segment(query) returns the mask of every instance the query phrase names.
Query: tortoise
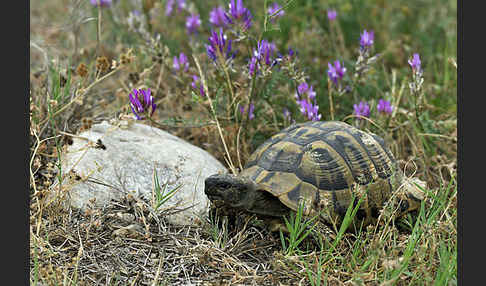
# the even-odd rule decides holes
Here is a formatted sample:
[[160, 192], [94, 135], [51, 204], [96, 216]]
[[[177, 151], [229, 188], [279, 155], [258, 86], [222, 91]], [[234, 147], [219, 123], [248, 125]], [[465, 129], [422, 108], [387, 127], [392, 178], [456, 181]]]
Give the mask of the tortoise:
[[401, 201], [398, 210], [399, 215], [418, 209], [423, 198], [423, 191], [415, 185], [425, 188], [425, 183], [417, 179], [405, 177], [393, 155], [386, 145], [383, 139], [375, 134], [363, 131], [346, 123], [338, 121], [309, 121], [304, 123], [294, 124], [282, 130], [267, 140], [255, 150], [239, 175], [223, 174], [215, 174], [205, 179], [205, 193], [213, 205], [233, 208], [268, 217], [280, 218], [298, 209], [301, 204], [304, 216], [318, 216], [326, 223], [334, 224], [341, 223], [354, 194], [356, 198], [364, 198], [353, 220], [365, 226], [377, 221], [380, 211], [393, 195]]

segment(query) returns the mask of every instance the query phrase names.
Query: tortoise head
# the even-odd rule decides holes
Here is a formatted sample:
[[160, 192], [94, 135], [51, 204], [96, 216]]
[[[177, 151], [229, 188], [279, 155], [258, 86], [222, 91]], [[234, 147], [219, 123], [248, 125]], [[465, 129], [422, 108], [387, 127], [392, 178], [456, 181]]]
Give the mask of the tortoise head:
[[205, 180], [205, 193], [211, 201], [216, 207], [226, 206], [258, 214], [270, 216], [282, 216], [288, 213], [289, 209], [276, 197], [269, 192], [265, 191], [261, 186], [250, 179], [245, 177], [241, 177], [228, 174], [217, 174], [209, 177]]
[[245, 178], [239, 177], [229, 174], [215, 174], [205, 179], [205, 193], [212, 202], [217, 206], [225, 205], [236, 208], [245, 208], [244, 206], [247, 202], [247, 198], [252, 195], [248, 193], [255, 192], [256, 184], [250, 180]]

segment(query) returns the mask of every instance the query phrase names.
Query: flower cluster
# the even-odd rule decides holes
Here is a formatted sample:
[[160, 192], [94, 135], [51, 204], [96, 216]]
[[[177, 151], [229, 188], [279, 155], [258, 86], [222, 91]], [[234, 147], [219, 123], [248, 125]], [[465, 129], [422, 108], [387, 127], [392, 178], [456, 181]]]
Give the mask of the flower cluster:
[[90, 0], [90, 2], [93, 6], [108, 7], [112, 4], [112, 0]]
[[249, 76], [251, 77], [255, 75], [258, 70], [258, 66], [257, 59], [258, 61], [257, 57], [253, 56], [254, 57], [251, 57], [249, 65]]
[[418, 53], [414, 53], [411, 59], [408, 60], [408, 62], [412, 69], [414, 73], [420, 73], [422, 72], [421, 67], [421, 62], [420, 57]]
[[387, 114], [391, 114], [393, 110], [393, 107], [389, 101], [382, 99], [381, 98], [378, 102], [377, 107], [378, 112], [384, 113]]
[[327, 12], [328, 20], [330, 21], [334, 21], [336, 19], [337, 15], [337, 14], [336, 10], [330, 9]]
[[[274, 16], [270, 18], [273, 23], [276, 19], [283, 16], [285, 13], [281, 6], [276, 2], [273, 3], [273, 4], [269, 6], [267, 11], [269, 16]], [[274, 14], [277, 12], [278, 10], [278, 13], [276, 14]]]
[[328, 72], [327, 72], [330, 79], [334, 84], [336, 86], [340, 86], [339, 83], [339, 81], [343, 78], [346, 71], [346, 69], [340, 62], [336, 60], [333, 65], [330, 63], [328, 63]]
[[199, 94], [204, 97], [205, 96], [205, 92], [204, 91], [203, 86], [200, 81], [200, 78], [196, 75], [192, 75], [192, 78], [193, 80], [191, 84], [191, 87], [196, 90], [199, 91]]
[[192, 14], [186, 18], [186, 27], [188, 34], [192, 34], [195, 33], [200, 26], [201, 24], [201, 20], [199, 14], [194, 14], [194, 13]]
[[136, 118], [138, 120], [146, 119], [145, 118], [148, 114], [149, 118], [154, 112], [156, 108], [156, 105], [151, 94], [150, 88], [148, 89], [134, 89], [132, 93], [129, 94], [130, 107]]
[[229, 10], [225, 14], [225, 19], [227, 24], [232, 25], [237, 25], [243, 31], [247, 31], [251, 27], [252, 21], [252, 15], [249, 9], [243, 6], [243, 0], [238, 0], [232, 0], [229, 4]]
[[367, 32], [366, 29], [365, 29], [361, 35], [360, 40], [360, 45], [361, 49], [365, 49], [370, 47], [373, 45], [374, 41], [374, 31]]
[[[298, 87], [295, 96], [297, 104], [300, 106], [300, 110], [303, 115], [306, 115], [309, 120], [315, 121], [319, 121], [321, 118], [321, 114], [318, 114], [319, 107], [316, 102], [316, 93], [313, 89], [313, 87], [308, 85], [306, 82], [302, 82]], [[304, 95], [308, 95], [305, 98]]]
[[363, 75], [369, 70], [371, 66], [378, 58], [379, 54], [372, 56], [370, 54], [371, 48], [374, 43], [374, 31], [367, 32], [366, 28], [360, 36], [360, 42], [359, 40], [360, 45], [359, 54], [357, 61], [355, 65], [355, 72], [354, 77], [358, 79], [362, 78]]
[[223, 34], [223, 30], [221, 27], [218, 34], [215, 30], [211, 30], [211, 34], [208, 40], [210, 44], [206, 46], [206, 50], [209, 57], [216, 63], [218, 59], [222, 59], [226, 61], [234, 58], [235, 54], [232, 50], [232, 40], [226, 40], [226, 36]]
[[218, 6], [210, 11], [209, 20], [209, 22], [213, 25], [217, 27], [223, 27], [227, 25], [226, 19], [225, 17], [225, 13], [224, 9], [220, 6]]
[[173, 68], [175, 72], [179, 72], [182, 68], [185, 73], [188, 69], [189, 68], [189, 64], [187, 56], [182, 52], [181, 52], [179, 56], [180, 57], [174, 56], [173, 61]]
[[279, 58], [274, 58], [275, 50], [276, 52], [276, 47], [274, 43], [270, 43], [266, 40], [263, 39], [257, 44], [257, 48], [254, 50], [253, 55], [250, 60], [249, 67], [249, 72], [250, 76], [255, 75], [260, 70], [264, 75], [274, 66], [279, 62]]
[[[363, 101], [360, 101], [359, 104], [355, 104], [353, 105], [354, 111], [354, 115], [358, 116], [358, 120], [359, 120], [363, 119], [359, 117], [370, 117], [370, 106], [367, 102]], [[386, 115], [387, 114], [391, 114], [393, 111], [393, 107], [390, 102], [384, 99], [379, 99], [377, 106], [377, 110], [378, 112]]]
[[[174, 5], [176, 1], [176, 0], [167, 0], [166, 4], [165, 11], [166, 16], [170, 16], [173, 10]], [[185, 0], [177, 0], [177, 13], [186, 8], [186, 4]]]
[[248, 110], [243, 106], [241, 106], [239, 107], [241, 115], [245, 115], [247, 111], [248, 113], [248, 119], [251, 120], [254, 118], [254, 104], [252, 103], [250, 103]]
[[418, 53], [414, 53], [411, 59], [407, 60], [412, 69], [412, 81], [409, 85], [410, 91], [411, 89], [412, 94], [417, 95], [419, 94], [422, 87], [422, 85], [424, 81], [423, 74], [423, 70], [422, 70], [420, 57]]
[[[358, 104], [354, 104], [353, 106], [354, 110], [354, 114], [357, 116], [364, 117], [369, 117], [370, 115], [370, 108], [369, 104], [363, 101], [362, 101]], [[360, 117], [359, 119], [361, 119]]]
[[291, 48], [288, 49], [288, 54], [289, 58], [293, 58], [295, 54], [296, 55], [298, 54]]

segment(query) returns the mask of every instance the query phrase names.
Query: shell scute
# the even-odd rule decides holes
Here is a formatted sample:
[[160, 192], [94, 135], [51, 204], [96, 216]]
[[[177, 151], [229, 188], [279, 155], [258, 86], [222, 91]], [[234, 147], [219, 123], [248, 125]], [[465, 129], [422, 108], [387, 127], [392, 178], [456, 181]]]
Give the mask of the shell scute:
[[304, 148], [302, 159], [300, 164], [295, 172], [302, 181], [312, 184], [322, 190], [329, 190], [329, 191], [345, 189], [349, 187], [349, 183], [351, 179], [351, 172], [342, 158], [330, 145], [323, 141], [314, 141]]

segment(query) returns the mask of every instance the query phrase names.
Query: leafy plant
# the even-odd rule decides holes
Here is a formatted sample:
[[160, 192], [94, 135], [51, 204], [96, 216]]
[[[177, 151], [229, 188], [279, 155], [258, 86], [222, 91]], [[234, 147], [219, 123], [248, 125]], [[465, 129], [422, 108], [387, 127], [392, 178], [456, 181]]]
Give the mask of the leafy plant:
[[279, 230], [280, 234], [280, 238], [285, 255], [291, 256], [292, 255], [301, 253], [299, 246], [304, 239], [310, 234], [312, 233], [313, 228], [312, 224], [314, 220], [318, 219], [318, 215], [311, 218], [305, 218], [303, 215], [304, 208], [304, 204], [300, 203], [298, 208], [296, 212], [290, 212], [290, 218], [284, 217], [285, 226], [288, 231], [288, 237], [285, 237], [281, 229]]
[[154, 185], [154, 190], [153, 192], [155, 196], [153, 202], [153, 206], [154, 210], [157, 210], [175, 194], [182, 186], [182, 184], [180, 184], [168, 191], [167, 192], [168, 185], [168, 181], [161, 186], [159, 182], [159, 181], [156, 170], [154, 169], [153, 175]]

